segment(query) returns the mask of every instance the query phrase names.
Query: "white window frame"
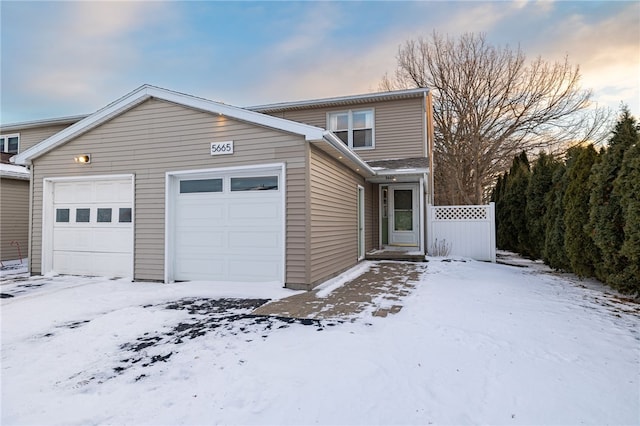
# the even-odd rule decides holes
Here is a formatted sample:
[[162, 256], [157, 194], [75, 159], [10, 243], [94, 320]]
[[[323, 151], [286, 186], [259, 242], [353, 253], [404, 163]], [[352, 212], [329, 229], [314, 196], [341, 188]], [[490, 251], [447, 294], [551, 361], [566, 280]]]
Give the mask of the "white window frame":
[[16, 153], [11, 153], [14, 154], [18, 154], [20, 151], [20, 134], [18, 133], [14, 133], [12, 134], [6, 134], [0, 135], [0, 152], [5, 153], [9, 153], [8, 149], [9, 139], [10, 138], [17, 137], [18, 139], [18, 147]]
[[[364, 108], [360, 109], [354, 109], [335, 111], [328, 112], [326, 117], [327, 127], [330, 131], [338, 131], [332, 127], [332, 117], [341, 114], [348, 114], [348, 127], [347, 131], [348, 137], [348, 141], [347, 145], [350, 149], [357, 150], [370, 150], [375, 149], [375, 112], [374, 108]], [[353, 147], [353, 130], [363, 130], [361, 129], [354, 129], [353, 124], [353, 114], [360, 112], [370, 112], [371, 116], [372, 124], [371, 128], [372, 132], [372, 139], [371, 146], [357, 147]]]

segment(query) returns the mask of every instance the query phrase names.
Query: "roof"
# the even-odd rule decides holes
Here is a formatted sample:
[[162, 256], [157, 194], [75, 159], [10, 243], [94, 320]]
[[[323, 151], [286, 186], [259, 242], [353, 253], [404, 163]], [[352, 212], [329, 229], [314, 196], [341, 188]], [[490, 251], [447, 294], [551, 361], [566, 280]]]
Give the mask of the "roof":
[[368, 165], [377, 171], [392, 170], [396, 172], [423, 170], [429, 168], [429, 161], [427, 157], [418, 157], [416, 158], [392, 159], [368, 161]]
[[15, 123], [11, 123], [4, 125], [0, 125], [0, 129], [4, 132], [8, 132], [40, 127], [56, 125], [69, 125], [77, 122], [87, 117], [89, 115], [86, 114], [82, 115], [70, 116], [54, 118]]
[[26, 167], [22, 166], [14, 165], [10, 164], [0, 163], [0, 177], [4, 178], [8, 178], [24, 180], [30, 180], [30, 172]]
[[358, 95], [347, 96], [310, 100], [278, 103], [247, 107], [248, 110], [257, 111], [263, 113], [270, 113], [311, 108], [319, 108], [359, 104], [395, 100], [415, 98], [420, 98], [429, 93], [429, 89], [425, 88], [412, 89], [396, 91], [380, 92]]
[[30, 164], [32, 160], [83, 134], [113, 118], [131, 109], [149, 99], [154, 98], [200, 110], [229, 117], [238, 120], [302, 136], [309, 142], [320, 142], [330, 147], [340, 158], [345, 157], [352, 163], [353, 167], [365, 174], [374, 175], [375, 173], [363, 160], [347, 147], [331, 132], [321, 128], [265, 114], [259, 112], [237, 107], [149, 85], [144, 85], [90, 115], [73, 124], [12, 158], [13, 163], [23, 165]]
[[308, 141], [323, 140], [326, 131], [321, 128], [252, 111], [164, 89], [149, 85], [144, 85], [103, 108], [17, 155], [13, 158], [16, 164], [29, 164], [31, 160], [45, 153], [90, 130], [151, 98], [155, 98], [201, 110], [230, 117], [239, 120], [303, 136]]

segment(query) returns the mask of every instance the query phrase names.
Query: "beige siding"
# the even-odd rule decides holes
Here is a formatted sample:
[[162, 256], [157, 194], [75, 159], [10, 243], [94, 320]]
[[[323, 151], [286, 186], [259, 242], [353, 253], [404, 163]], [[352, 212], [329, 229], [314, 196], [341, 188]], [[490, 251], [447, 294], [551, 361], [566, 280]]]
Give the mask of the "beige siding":
[[15, 130], [9, 133], [20, 133], [19, 146], [19, 152], [23, 152], [40, 142], [55, 134], [69, 126], [70, 125], [51, 125], [47, 126], [15, 131]]
[[366, 186], [363, 178], [357, 175], [334, 159], [316, 148], [312, 146], [310, 160], [310, 211], [311, 215], [310, 244], [310, 252], [311, 258], [309, 282], [313, 285], [317, 284], [341, 272], [357, 263], [357, 189], [358, 185]]
[[367, 103], [338, 108], [312, 108], [303, 110], [280, 112], [272, 115], [320, 127], [327, 128], [327, 113], [352, 109], [374, 108], [375, 120], [374, 126], [375, 136], [375, 149], [362, 149], [356, 150], [357, 154], [366, 161], [399, 158], [413, 158], [426, 156], [424, 124], [423, 98], [417, 98], [373, 103]]
[[[27, 257], [28, 249], [28, 223], [29, 201], [29, 181], [5, 178], [0, 178], [0, 261], [19, 259], [18, 244], [20, 249], [22, 257]], [[10, 244], [14, 241], [14, 245]]]
[[[152, 99], [50, 152], [34, 161], [34, 177], [32, 271], [39, 274], [41, 262], [42, 185], [44, 177], [121, 174], [135, 173], [135, 280], [163, 280], [164, 275], [165, 175], [167, 171], [190, 170], [244, 165], [286, 162], [287, 196], [287, 260], [286, 282], [306, 283], [305, 269], [306, 255], [305, 249], [307, 226], [305, 211], [307, 154], [308, 146], [302, 137], [264, 128], [157, 100]], [[210, 142], [234, 140], [234, 155], [210, 156]], [[78, 165], [73, 162], [73, 155], [91, 153], [92, 160], [90, 165]]]

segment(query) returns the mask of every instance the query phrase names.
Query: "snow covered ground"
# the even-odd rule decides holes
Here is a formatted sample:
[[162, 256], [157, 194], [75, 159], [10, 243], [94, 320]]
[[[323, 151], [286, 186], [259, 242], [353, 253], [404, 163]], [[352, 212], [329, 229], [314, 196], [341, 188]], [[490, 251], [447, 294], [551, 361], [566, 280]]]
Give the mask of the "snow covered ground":
[[15, 296], [2, 299], [1, 424], [67, 425], [108, 424], [144, 425], [269, 424], [413, 424], [529, 424], [640, 424], [640, 310], [637, 304], [612, 294], [597, 285], [586, 285], [569, 276], [554, 275], [539, 264], [522, 267], [467, 261], [432, 260], [415, 291], [403, 300], [404, 309], [383, 319], [363, 315], [354, 321], [290, 321], [250, 317], [248, 313], [265, 299], [280, 298], [293, 293], [273, 285], [224, 285], [199, 282], [168, 285], [76, 277], [5, 279], [0, 291]]

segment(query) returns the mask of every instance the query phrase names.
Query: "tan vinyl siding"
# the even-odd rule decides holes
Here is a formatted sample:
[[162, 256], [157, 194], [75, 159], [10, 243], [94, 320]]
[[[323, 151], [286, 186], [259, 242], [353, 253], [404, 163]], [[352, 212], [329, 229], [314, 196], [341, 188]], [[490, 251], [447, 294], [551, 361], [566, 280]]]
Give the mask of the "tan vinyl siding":
[[[286, 162], [287, 196], [286, 259], [287, 265], [286, 282], [304, 282], [305, 250], [299, 250], [306, 242], [306, 217], [304, 213], [306, 190], [307, 145], [302, 137], [198, 111], [155, 99], [151, 99], [123, 114], [56, 149], [34, 160], [34, 197], [32, 271], [40, 274], [41, 258], [42, 190], [43, 177], [122, 174], [135, 174], [135, 253], [134, 278], [141, 280], [164, 280], [165, 175], [167, 171], [191, 170], [246, 165]], [[210, 156], [210, 142], [234, 140], [234, 155]], [[91, 165], [74, 164], [73, 157], [79, 154], [91, 154]]]
[[19, 133], [20, 137], [19, 142], [19, 152], [23, 152], [40, 142], [70, 126], [68, 125], [50, 125], [46, 126], [26, 129], [25, 130], [13, 131], [10, 133]]
[[279, 117], [312, 125], [323, 128], [327, 128], [327, 113], [332, 112], [370, 108], [374, 110], [375, 121], [374, 125], [375, 137], [375, 149], [359, 149], [354, 151], [366, 161], [387, 159], [425, 157], [427, 152], [425, 147], [423, 98], [416, 98], [373, 103], [368, 103], [339, 108], [313, 108], [309, 109], [274, 113], [273, 115]]
[[[0, 178], [0, 261], [18, 259], [20, 255], [18, 251], [19, 246], [22, 257], [27, 257], [28, 253], [28, 223], [29, 201], [29, 181], [6, 178]], [[14, 245], [10, 244], [14, 241]]]
[[310, 284], [315, 285], [341, 272], [357, 263], [357, 189], [358, 185], [366, 186], [363, 178], [357, 175], [334, 159], [316, 148], [312, 146], [310, 160], [310, 212], [311, 216], [310, 243]]

